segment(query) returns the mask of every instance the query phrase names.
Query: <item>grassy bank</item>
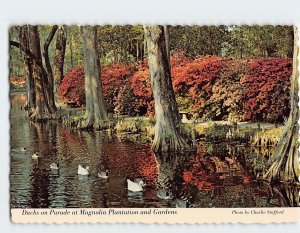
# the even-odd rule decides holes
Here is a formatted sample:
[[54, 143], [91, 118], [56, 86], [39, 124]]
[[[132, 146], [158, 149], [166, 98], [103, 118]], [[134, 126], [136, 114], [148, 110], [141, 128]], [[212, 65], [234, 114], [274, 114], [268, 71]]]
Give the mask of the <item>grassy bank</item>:
[[[248, 144], [259, 147], [263, 146], [266, 147], [275, 146], [279, 140], [284, 127], [283, 125], [277, 126], [271, 124], [255, 123], [248, 123], [230, 124], [227, 122], [212, 122], [192, 123], [182, 124], [182, 130], [185, 135], [196, 141], [220, 142], [224, 142], [232, 144]], [[148, 137], [153, 138], [155, 121], [153, 118], [141, 117], [133, 117], [113, 115], [109, 115], [109, 122], [103, 122], [103, 126], [102, 130], [108, 130], [113, 133], [120, 134], [146, 134]], [[84, 118], [84, 108], [80, 109], [76, 109], [61, 108], [60, 111], [61, 119], [64, 125], [80, 129], [83, 124]]]

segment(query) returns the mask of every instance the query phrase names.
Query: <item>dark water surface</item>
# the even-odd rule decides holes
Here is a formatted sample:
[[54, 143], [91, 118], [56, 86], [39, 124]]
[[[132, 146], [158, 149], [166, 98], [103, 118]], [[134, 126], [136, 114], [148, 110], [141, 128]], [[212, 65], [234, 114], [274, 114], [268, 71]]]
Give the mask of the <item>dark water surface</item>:
[[[177, 202], [183, 204], [187, 200], [195, 207], [266, 207], [299, 206], [299, 189], [293, 186], [271, 186], [267, 184], [256, 182], [252, 163], [271, 152], [264, 153], [260, 150], [241, 146], [231, 146], [224, 144], [198, 146], [198, 153], [181, 155], [157, 156], [152, 152], [150, 143], [146, 136], [136, 135], [111, 136], [104, 132], [83, 132], [67, 128], [59, 124], [54, 123], [40, 124], [29, 122], [27, 113], [19, 108], [26, 103], [26, 95], [11, 95], [11, 173], [10, 177], [11, 189], [11, 208], [22, 208], [29, 207], [34, 208], [97, 207], [175, 207]], [[134, 195], [127, 192], [126, 178], [142, 178], [146, 184], [144, 194]], [[78, 175], [77, 170], [78, 164], [85, 164], [91, 167], [91, 175], [87, 177]], [[162, 200], [157, 197], [157, 189], [166, 190], [174, 196], [171, 200]], [[110, 171], [109, 180], [104, 180], [97, 177], [97, 173], [106, 169]], [[60, 167], [59, 171], [52, 171], [49, 166], [53, 162], [58, 162]], [[35, 152], [39, 152], [39, 160], [32, 160], [31, 155]], [[24, 146], [28, 149], [26, 154], [20, 152], [20, 148]]]

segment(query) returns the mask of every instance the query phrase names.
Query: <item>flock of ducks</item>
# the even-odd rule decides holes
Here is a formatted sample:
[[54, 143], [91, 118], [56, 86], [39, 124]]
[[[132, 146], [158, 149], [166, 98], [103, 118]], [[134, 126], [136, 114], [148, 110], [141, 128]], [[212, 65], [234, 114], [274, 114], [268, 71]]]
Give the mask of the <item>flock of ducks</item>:
[[[142, 179], [137, 178], [132, 181], [129, 179], [127, 179], [127, 190], [133, 193], [140, 193], [144, 191], [144, 187], [146, 186]], [[195, 206], [187, 199], [177, 199], [175, 200], [176, 204], [176, 208], [194, 208]], [[157, 197], [164, 200], [171, 200], [174, 198], [171, 192], [168, 191], [163, 189], [158, 189], [157, 192]], [[88, 166], [84, 167], [80, 165], [78, 165], [78, 174], [81, 175], [89, 175], [89, 170], [90, 170]], [[108, 169], [104, 172], [102, 172], [98, 173], [98, 177], [105, 179], [107, 179], [109, 175]]]
[[[132, 181], [128, 179], [127, 180], [127, 185], [128, 191], [135, 192], [142, 192], [145, 185], [142, 179], [137, 179], [133, 181]], [[89, 166], [85, 166], [85, 167], [81, 165], [78, 165], [78, 169], [77, 173], [80, 175], [86, 176], [90, 174], [90, 170]], [[106, 171], [102, 171], [97, 174], [99, 178], [106, 179], [108, 179], [109, 175], [109, 171], [107, 169]]]
[[[38, 152], [34, 152], [36, 153], [33, 153], [31, 157], [34, 159], [37, 159], [38, 157]], [[22, 153], [26, 153], [26, 147], [22, 147], [21, 150]]]
[[[143, 181], [139, 179], [134, 181], [127, 179], [127, 182], [128, 190], [132, 192], [141, 192], [143, 191], [143, 187], [145, 186]], [[90, 174], [90, 170], [89, 166], [78, 165], [77, 173], [80, 175], [86, 176]], [[108, 179], [109, 175], [109, 171], [107, 170], [105, 171], [101, 171], [97, 174], [99, 178], [106, 179]], [[57, 163], [51, 163], [50, 165], [50, 169], [53, 170], [59, 170], [59, 164]], [[36, 152], [31, 155], [32, 159], [38, 159], [38, 152]], [[26, 147], [22, 147], [20, 151], [23, 153], [26, 153]]]
[[[135, 193], [140, 193], [144, 191], [145, 184], [142, 179], [137, 178], [132, 181], [129, 179], [127, 179], [127, 187], [128, 191]], [[157, 197], [164, 200], [169, 200], [173, 199], [173, 195], [170, 192], [163, 189], [159, 189], [157, 192]], [[90, 170], [89, 166], [78, 165], [77, 174], [79, 175], [86, 176], [90, 175]], [[189, 202], [188, 200], [181, 200], [177, 199], [176, 202], [176, 207], [179, 208], [191, 208], [192, 206]], [[101, 171], [97, 174], [99, 178], [106, 179], [110, 178], [109, 177], [109, 171], [108, 170], [104, 171]], [[51, 163], [50, 165], [50, 169], [53, 170], [59, 170], [59, 164], [57, 163]], [[38, 159], [38, 152], [36, 152], [31, 155], [32, 159]], [[21, 150], [22, 153], [26, 153], [26, 147], [22, 147]]]

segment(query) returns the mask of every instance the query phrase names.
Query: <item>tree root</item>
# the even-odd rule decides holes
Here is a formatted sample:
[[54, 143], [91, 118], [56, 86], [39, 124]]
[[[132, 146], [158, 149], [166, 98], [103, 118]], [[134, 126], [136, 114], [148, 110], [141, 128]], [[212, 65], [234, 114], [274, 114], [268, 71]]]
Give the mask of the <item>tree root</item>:
[[155, 130], [155, 136], [153, 142], [152, 149], [156, 152], [174, 152], [187, 151], [191, 151], [195, 150], [195, 147], [185, 139], [183, 137], [180, 132], [179, 133], [176, 129], [175, 133], [171, 133], [164, 129], [159, 129], [161, 130]]

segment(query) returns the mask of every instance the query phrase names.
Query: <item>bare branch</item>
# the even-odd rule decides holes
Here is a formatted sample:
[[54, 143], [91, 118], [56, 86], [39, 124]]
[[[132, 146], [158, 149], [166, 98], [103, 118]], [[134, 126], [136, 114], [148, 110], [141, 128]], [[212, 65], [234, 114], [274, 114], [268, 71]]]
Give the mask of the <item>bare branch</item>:
[[44, 50], [43, 55], [47, 71], [49, 81], [53, 84], [53, 77], [52, 68], [50, 63], [49, 54], [49, 48], [50, 44], [53, 39], [56, 32], [58, 28], [58, 25], [54, 25], [51, 30], [51, 31], [48, 36], [44, 45]]
[[18, 48], [31, 58], [32, 58], [32, 59], [41, 69], [43, 73], [43, 74], [47, 75], [47, 73], [43, 66], [42, 62], [40, 61], [42, 60], [37, 59], [37, 58], [28, 48], [24, 48], [24, 46], [20, 46], [22, 45], [18, 42], [14, 41], [9, 41], [10, 46], [13, 46]]
[[36, 57], [28, 48], [24, 48], [19, 42], [13, 41], [9, 41], [10, 46], [13, 46], [18, 48], [24, 52], [24, 53], [30, 57], [39, 65], [41, 65], [38, 63], [40, 63]]

